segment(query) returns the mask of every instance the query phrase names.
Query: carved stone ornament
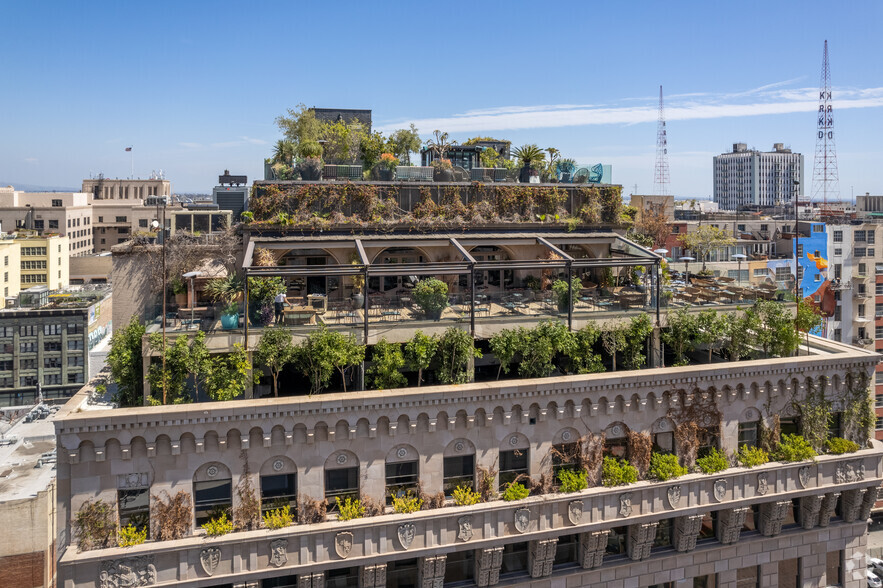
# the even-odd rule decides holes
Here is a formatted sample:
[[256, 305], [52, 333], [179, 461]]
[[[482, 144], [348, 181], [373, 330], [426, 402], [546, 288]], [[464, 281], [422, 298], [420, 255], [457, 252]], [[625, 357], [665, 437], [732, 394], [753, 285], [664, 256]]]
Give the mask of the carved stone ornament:
[[675, 486], [672, 486], [667, 489], [667, 496], [668, 502], [671, 508], [677, 508], [681, 498], [681, 488], [680, 484]]
[[769, 488], [768, 485], [768, 474], [766, 472], [758, 474], [757, 482], [757, 494], [762, 496], [767, 494]]
[[727, 486], [727, 481], [724, 479], [719, 479], [714, 482], [713, 489], [713, 494], [715, 499], [719, 502], [723, 501], [726, 494]]
[[465, 446], [463, 442], [457, 442], [454, 447], [455, 451], [457, 452], [461, 452], [464, 450]]
[[406, 524], [399, 525], [397, 529], [397, 535], [400, 545], [406, 550], [411, 546], [416, 534], [416, 526], [412, 523], [404, 523]]
[[354, 539], [353, 533], [349, 532], [341, 532], [336, 535], [334, 540], [335, 546], [335, 550], [338, 556], [345, 560], [349, 556], [352, 550]]
[[397, 450], [397, 455], [399, 458], [403, 458], [407, 456], [408, 451], [406, 448], [402, 447]]
[[619, 496], [620, 503], [619, 514], [623, 517], [629, 517], [632, 512], [632, 496], [630, 493], [626, 493]]
[[571, 440], [572, 436], [571, 432], [566, 430], [562, 432], [561, 437], [562, 441], [568, 442]]
[[618, 437], [622, 436], [623, 434], [623, 430], [621, 426], [619, 425], [614, 425], [611, 430], [613, 436]]
[[342, 465], [347, 463], [348, 458], [346, 454], [341, 454], [337, 456], [336, 461], [339, 465]]
[[568, 502], [568, 518], [570, 522], [574, 525], [580, 524], [583, 515], [584, 505], [583, 501], [579, 500]]
[[809, 466], [804, 466], [799, 468], [798, 473], [798, 477], [800, 484], [802, 488], [807, 488], [810, 480], [810, 470]]
[[212, 576], [216, 570], [220, 562], [221, 556], [221, 552], [219, 548], [215, 547], [209, 547], [200, 551], [200, 563], [204, 571], [208, 576]]
[[153, 562], [153, 558], [148, 556], [129, 558], [107, 561], [102, 564], [98, 582], [99, 588], [132, 588], [155, 585], [157, 573]]
[[279, 539], [270, 543], [270, 558], [269, 563], [273, 566], [278, 568], [286, 564], [288, 560], [287, 557], [287, 549], [288, 543], [287, 539]]
[[847, 462], [838, 464], [835, 474], [835, 483], [849, 483], [857, 481], [861, 481], [864, 479], [865, 469], [863, 462], [856, 460], [857, 461]]
[[530, 511], [526, 508], [516, 509], [514, 516], [514, 526], [519, 533], [524, 533], [528, 530], [530, 522]]
[[123, 474], [118, 476], [118, 487], [122, 489], [133, 488], [144, 488], [149, 486], [147, 473], [130, 473], [128, 474]]
[[212, 465], [207, 468], [206, 473], [210, 478], [214, 478], [219, 472], [219, 470], [217, 466]]
[[514, 446], [518, 445], [519, 441], [519, 439], [516, 435], [512, 435], [509, 440], [509, 445]]
[[457, 538], [465, 542], [469, 541], [473, 536], [473, 527], [471, 519], [471, 516], [463, 516], [458, 519], [458, 526], [459, 530]]
[[273, 470], [278, 472], [282, 470], [284, 466], [284, 464], [283, 460], [279, 459], [278, 459], [273, 462], [272, 466]]

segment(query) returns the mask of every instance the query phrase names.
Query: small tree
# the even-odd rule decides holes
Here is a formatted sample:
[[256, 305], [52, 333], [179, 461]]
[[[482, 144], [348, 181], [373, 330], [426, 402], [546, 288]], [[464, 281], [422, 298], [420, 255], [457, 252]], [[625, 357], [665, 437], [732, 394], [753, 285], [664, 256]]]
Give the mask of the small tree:
[[806, 334], [806, 341], [807, 349], [809, 346], [809, 332], [817, 328], [821, 325], [822, 319], [819, 309], [805, 300], [798, 300], [795, 321], [796, 328]]
[[612, 362], [612, 371], [616, 371], [616, 358], [617, 352], [622, 350], [626, 344], [626, 328], [620, 324], [610, 323], [605, 326], [601, 334], [602, 344], [606, 352], [611, 356]]
[[592, 323], [587, 323], [584, 327], [573, 333], [572, 342], [572, 347], [569, 353], [570, 363], [570, 368], [573, 373], [582, 374], [603, 372], [604, 368], [602, 359], [600, 355], [594, 352], [594, 347], [601, 335], [600, 330]]
[[365, 346], [357, 344], [353, 335], [346, 336], [338, 332], [329, 330], [323, 326], [309, 335], [297, 352], [297, 362], [300, 366], [303, 373], [311, 379], [311, 394], [320, 392], [322, 388], [328, 385], [334, 370], [340, 371], [343, 382], [344, 393], [346, 389], [346, 373], [349, 368], [359, 364], [364, 360]]
[[290, 332], [286, 329], [281, 327], [272, 327], [265, 329], [254, 352], [254, 358], [255, 364], [267, 368], [272, 374], [274, 397], [278, 397], [278, 377], [285, 366], [291, 363], [295, 354], [295, 349]]
[[405, 355], [406, 363], [409, 368], [418, 372], [417, 384], [418, 388], [422, 383], [422, 377], [423, 371], [429, 368], [438, 348], [439, 341], [437, 337], [424, 334], [421, 330], [417, 330], [414, 335], [409, 341], [405, 343]]
[[194, 397], [198, 403], [199, 397], [199, 385], [207, 376], [211, 368], [212, 360], [208, 349], [206, 345], [206, 335], [204, 331], [198, 331], [190, 343], [186, 363], [187, 368], [194, 380]]
[[[165, 371], [164, 373], [161, 358], [150, 365], [148, 372], [148, 380], [151, 386], [151, 395], [155, 402], [163, 404], [179, 404], [186, 403], [192, 400], [185, 387], [187, 378], [189, 374], [189, 340], [187, 335], [181, 334], [175, 339], [173, 344], [165, 346]], [[149, 346], [155, 351], [162, 353], [163, 345], [163, 338], [161, 333], [153, 333], [148, 338]]]
[[111, 348], [106, 360], [111, 370], [111, 378], [117, 385], [117, 392], [113, 400], [123, 407], [142, 405], [144, 392], [143, 383], [142, 340], [146, 330], [144, 326], [137, 317], [133, 316], [128, 325], [113, 333], [111, 341]]
[[694, 348], [694, 343], [697, 327], [696, 320], [687, 306], [680, 308], [676, 311], [667, 315], [667, 328], [662, 333], [662, 340], [671, 349], [675, 356], [675, 366], [685, 365], [689, 362], [686, 357], [686, 353]]
[[622, 348], [624, 353], [624, 363], [627, 369], [639, 369], [645, 365], [646, 361], [645, 351], [647, 340], [653, 329], [649, 316], [646, 314], [641, 314], [632, 318], [625, 330], [625, 344]]
[[499, 380], [501, 373], [509, 374], [510, 365], [520, 350], [519, 340], [520, 336], [519, 331], [524, 329], [521, 328], [517, 329], [505, 329], [497, 333], [491, 337], [488, 343], [491, 350], [500, 363], [498, 370], [496, 379]]
[[707, 225], [700, 225], [696, 230], [681, 236], [680, 240], [684, 247], [694, 253], [697, 259], [702, 260], [702, 271], [706, 269], [707, 258], [712, 251], [716, 249], [730, 246], [734, 244], [735, 240], [718, 227], [706, 224]]
[[231, 400], [239, 396], [243, 393], [248, 382], [248, 377], [252, 367], [248, 359], [248, 355], [241, 344], [235, 343], [231, 353], [217, 355], [212, 358], [206, 377], [206, 393], [212, 400], [219, 401]]
[[780, 357], [787, 357], [792, 355], [799, 345], [800, 336], [789, 310], [777, 302], [764, 300], [757, 300], [754, 309], [758, 318], [758, 327], [757, 331], [758, 339], [767, 354]]
[[75, 526], [77, 531], [78, 548], [82, 551], [112, 547], [117, 545], [117, 526], [115, 508], [113, 504], [109, 504], [101, 500], [94, 501], [87, 501], [82, 505], [76, 514]]
[[521, 348], [520, 350], [519, 375], [526, 378], [537, 377], [545, 377], [551, 374], [555, 368], [553, 361], [558, 353], [571, 354], [573, 349], [573, 335], [569, 330], [566, 325], [558, 321], [550, 320], [541, 322], [533, 329], [529, 330], [521, 328], [519, 330]]
[[393, 148], [393, 153], [406, 165], [410, 166], [411, 162], [410, 157], [410, 153], [419, 151], [422, 144], [418, 131], [414, 124], [411, 124], [409, 129], [399, 129], [393, 132], [389, 138], [389, 143]]
[[742, 357], [748, 356], [753, 351], [754, 334], [758, 328], [758, 317], [752, 309], [748, 309], [743, 314], [731, 313], [723, 316], [724, 341], [723, 348], [731, 361], [738, 361]]
[[456, 327], [449, 327], [439, 340], [438, 349], [440, 357], [440, 364], [437, 374], [439, 381], [446, 384], [461, 384], [471, 380], [471, 374], [466, 371], [470, 359], [482, 357], [481, 351], [474, 347], [474, 342], [470, 334]]
[[696, 338], [699, 343], [707, 345], [708, 349], [708, 362], [711, 363], [713, 351], [720, 348], [724, 341], [727, 325], [723, 318], [714, 310], [708, 309], [700, 312], [696, 320], [697, 331]]
[[374, 345], [372, 355], [372, 364], [367, 373], [374, 389], [389, 389], [402, 387], [407, 384], [407, 380], [401, 372], [405, 364], [405, 360], [400, 343], [388, 343], [384, 337]]

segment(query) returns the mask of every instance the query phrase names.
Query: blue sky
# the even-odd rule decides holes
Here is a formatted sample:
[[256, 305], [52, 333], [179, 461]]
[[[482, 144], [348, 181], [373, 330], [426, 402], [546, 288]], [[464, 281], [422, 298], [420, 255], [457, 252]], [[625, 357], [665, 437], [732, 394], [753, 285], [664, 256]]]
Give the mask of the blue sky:
[[812, 2], [521, 2], [433, 3], [367, 2], [2, 2], [0, 12], [0, 182], [75, 187], [92, 172], [122, 178], [131, 174], [126, 146], [134, 146], [135, 176], [145, 177], [153, 170], [163, 169], [177, 192], [209, 192], [224, 168], [259, 180], [263, 161], [280, 135], [273, 119], [296, 104], [373, 109], [375, 126], [387, 131], [415, 121], [425, 140], [438, 127], [460, 140], [479, 134], [554, 147], [583, 163], [612, 163], [614, 181], [623, 184], [626, 192], [652, 193], [659, 84], [666, 94], [672, 193], [693, 198], [712, 194], [712, 157], [740, 141], [765, 150], [780, 141], [805, 154], [807, 180], [811, 177], [815, 138], [815, 114], [824, 39], [829, 40], [841, 193], [883, 193], [883, 78], [878, 39], [883, 2]]

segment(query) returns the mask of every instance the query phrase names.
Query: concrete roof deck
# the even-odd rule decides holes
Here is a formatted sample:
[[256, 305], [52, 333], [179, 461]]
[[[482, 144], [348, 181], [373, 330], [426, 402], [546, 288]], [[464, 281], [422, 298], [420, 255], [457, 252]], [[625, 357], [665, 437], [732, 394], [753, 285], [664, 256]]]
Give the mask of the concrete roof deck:
[[0, 446], [0, 503], [34, 496], [39, 492], [47, 488], [56, 475], [54, 463], [47, 463], [37, 467], [38, 462], [44, 453], [52, 452], [56, 449], [55, 422], [56, 413], [51, 413], [48, 417], [27, 423], [22, 419], [4, 432], [4, 436], [8, 439], [14, 437], [18, 438], [13, 444]]

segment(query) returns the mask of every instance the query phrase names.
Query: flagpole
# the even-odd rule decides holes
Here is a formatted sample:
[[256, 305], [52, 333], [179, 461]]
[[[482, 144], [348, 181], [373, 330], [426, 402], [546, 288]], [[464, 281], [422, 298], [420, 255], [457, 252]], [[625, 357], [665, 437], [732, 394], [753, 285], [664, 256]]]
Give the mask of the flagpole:
[[131, 160], [131, 175], [130, 179], [134, 180], [134, 152], [132, 148], [130, 148]]

